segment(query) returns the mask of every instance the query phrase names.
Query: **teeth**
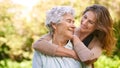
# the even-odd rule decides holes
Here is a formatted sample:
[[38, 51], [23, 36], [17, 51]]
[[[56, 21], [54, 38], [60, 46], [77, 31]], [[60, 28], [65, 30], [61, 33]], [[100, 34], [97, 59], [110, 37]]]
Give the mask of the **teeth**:
[[70, 28], [69, 29], [70, 31], [74, 31], [74, 29]]

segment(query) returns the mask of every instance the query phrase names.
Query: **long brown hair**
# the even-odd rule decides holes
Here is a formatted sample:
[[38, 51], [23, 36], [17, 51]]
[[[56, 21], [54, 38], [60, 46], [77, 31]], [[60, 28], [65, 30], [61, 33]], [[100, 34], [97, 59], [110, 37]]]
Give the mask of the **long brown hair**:
[[91, 11], [95, 13], [96, 15], [96, 24], [97, 28], [94, 32], [95, 35], [103, 45], [102, 47], [106, 52], [108, 55], [112, 53], [113, 49], [114, 47], [115, 49], [116, 40], [114, 36], [113, 27], [113, 21], [108, 10], [108, 9], [101, 5], [96, 4], [88, 7], [87, 7], [83, 14], [87, 12], [87, 11]]

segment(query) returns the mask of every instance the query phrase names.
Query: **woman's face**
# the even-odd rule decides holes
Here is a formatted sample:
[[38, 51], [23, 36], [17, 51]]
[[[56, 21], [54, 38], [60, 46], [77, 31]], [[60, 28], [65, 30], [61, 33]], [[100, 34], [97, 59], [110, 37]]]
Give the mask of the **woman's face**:
[[87, 11], [82, 17], [80, 27], [80, 31], [83, 32], [91, 33], [92, 32], [96, 29], [96, 24], [95, 26], [96, 21], [96, 17], [95, 13], [91, 11]]
[[60, 23], [56, 25], [55, 33], [56, 31], [57, 33], [58, 34], [64, 37], [65, 38], [71, 39], [73, 36], [75, 27], [74, 22], [74, 16], [73, 16], [70, 14], [65, 14], [64, 16], [63, 14], [62, 20], [61, 18]]

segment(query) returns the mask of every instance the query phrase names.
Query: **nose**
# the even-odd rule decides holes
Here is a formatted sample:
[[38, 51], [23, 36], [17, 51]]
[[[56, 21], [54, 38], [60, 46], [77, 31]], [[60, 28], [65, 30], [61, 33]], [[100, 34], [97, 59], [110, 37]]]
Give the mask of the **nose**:
[[82, 23], [83, 25], [87, 25], [88, 20], [83, 20]]

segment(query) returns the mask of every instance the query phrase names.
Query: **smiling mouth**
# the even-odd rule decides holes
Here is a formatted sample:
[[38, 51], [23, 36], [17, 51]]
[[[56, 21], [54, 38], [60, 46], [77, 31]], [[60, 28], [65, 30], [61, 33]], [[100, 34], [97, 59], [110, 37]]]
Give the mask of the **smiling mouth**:
[[80, 26], [84, 29], [87, 29], [87, 27], [82, 25]]

